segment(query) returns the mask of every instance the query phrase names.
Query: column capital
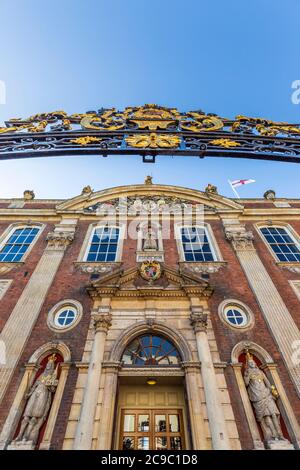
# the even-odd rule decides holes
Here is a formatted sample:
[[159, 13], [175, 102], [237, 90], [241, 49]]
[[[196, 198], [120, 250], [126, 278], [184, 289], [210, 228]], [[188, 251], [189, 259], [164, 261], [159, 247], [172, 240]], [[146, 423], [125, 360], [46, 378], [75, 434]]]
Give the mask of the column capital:
[[95, 331], [96, 332], [97, 332], [101, 331], [107, 333], [112, 323], [112, 317], [110, 313], [106, 312], [105, 313], [101, 312], [93, 312], [92, 315], [93, 323]]
[[74, 233], [72, 232], [60, 231], [52, 231], [54, 232], [49, 232], [46, 239], [47, 239], [48, 245], [47, 244], [47, 249], [54, 250], [64, 250], [67, 246], [73, 242], [74, 238]]
[[252, 231], [246, 230], [245, 226], [241, 224], [242, 225], [225, 226], [225, 238], [232, 243], [233, 248], [238, 251], [254, 250], [253, 242], [254, 236]]
[[208, 314], [202, 311], [204, 310], [200, 308], [192, 308], [192, 310], [190, 316], [190, 321], [192, 326], [193, 326], [195, 333], [200, 332], [207, 332], [208, 318]]

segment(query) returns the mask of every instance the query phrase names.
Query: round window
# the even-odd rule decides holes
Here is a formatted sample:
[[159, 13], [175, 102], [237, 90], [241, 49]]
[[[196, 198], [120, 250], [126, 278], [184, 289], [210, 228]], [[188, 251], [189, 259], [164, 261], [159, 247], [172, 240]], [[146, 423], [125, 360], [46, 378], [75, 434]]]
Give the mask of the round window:
[[75, 309], [73, 308], [64, 308], [56, 313], [55, 318], [55, 325], [58, 327], [62, 327], [60, 328], [71, 326], [69, 325], [73, 324], [76, 319], [77, 313]]
[[79, 322], [82, 317], [83, 311], [81, 304], [77, 301], [73, 299], [65, 299], [52, 307], [48, 314], [47, 320], [47, 324], [50, 329], [57, 332], [63, 332], [70, 329], [74, 328]]
[[232, 307], [230, 306], [226, 308], [224, 312], [226, 321], [233, 326], [238, 327], [243, 327], [247, 325], [248, 321], [248, 317], [246, 313], [241, 309], [237, 307]]

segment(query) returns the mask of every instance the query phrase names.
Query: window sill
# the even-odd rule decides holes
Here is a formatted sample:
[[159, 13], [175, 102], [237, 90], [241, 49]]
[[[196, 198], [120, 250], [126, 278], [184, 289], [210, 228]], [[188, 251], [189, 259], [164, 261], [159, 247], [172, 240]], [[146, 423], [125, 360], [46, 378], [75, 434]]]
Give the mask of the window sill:
[[76, 261], [78, 262], [74, 262], [74, 265], [79, 268], [82, 272], [90, 274], [95, 274], [93, 273], [102, 274], [107, 274], [114, 271], [122, 265], [122, 262], [96, 262]]
[[1, 275], [5, 274], [13, 269], [13, 268], [23, 266], [24, 264], [24, 262], [22, 261], [20, 262], [0, 262], [0, 275]]
[[190, 261], [181, 261], [179, 262], [180, 270], [187, 269], [197, 274], [212, 274], [218, 272], [219, 270], [227, 265], [227, 261], [220, 261], [202, 262], [194, 261], [196, 262]]
[[276, 265], [281, 268], [284, 269], [286, 269], [293, 273], [300, 274], [300, 262], [276, 262]]

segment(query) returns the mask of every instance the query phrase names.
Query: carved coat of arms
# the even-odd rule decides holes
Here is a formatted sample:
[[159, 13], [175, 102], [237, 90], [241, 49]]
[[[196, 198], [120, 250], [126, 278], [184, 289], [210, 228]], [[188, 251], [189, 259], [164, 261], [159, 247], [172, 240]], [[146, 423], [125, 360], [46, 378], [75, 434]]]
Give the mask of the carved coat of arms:
[[155, 261], [145, 261], [141, 264], [140, 269], [140, 273], [143, 278], [148, 281], [154, 281], [158, 279], [161, 275], [161, 266], [159, 262]]

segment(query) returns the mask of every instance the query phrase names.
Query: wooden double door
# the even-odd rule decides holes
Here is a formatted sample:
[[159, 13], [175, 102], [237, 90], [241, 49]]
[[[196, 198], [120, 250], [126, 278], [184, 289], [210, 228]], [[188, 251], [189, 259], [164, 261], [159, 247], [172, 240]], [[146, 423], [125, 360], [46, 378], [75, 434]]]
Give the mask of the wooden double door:
[[185, 449], [182, 411], [179, 409], [127, 409], [122, 411], [121, 418], [121, 427], [119, 448], [123, 450], [181, 450]]

